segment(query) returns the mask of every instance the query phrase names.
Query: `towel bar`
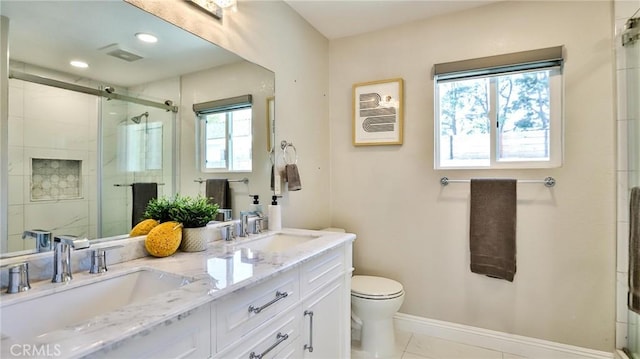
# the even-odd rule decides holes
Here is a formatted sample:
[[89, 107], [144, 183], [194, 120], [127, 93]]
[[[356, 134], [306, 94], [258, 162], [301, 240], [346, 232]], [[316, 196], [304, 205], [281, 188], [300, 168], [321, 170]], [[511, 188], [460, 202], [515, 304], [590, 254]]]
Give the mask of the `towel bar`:
[[[247, 184], [249, 183], [249, 180], [246, 176], [245, 178], [234, 180], [228, 180], [228, 182], [241, 182]], [[206, 179], [199, 178], [195, 180], [194, 181], [194, 182], [201, 183], [203, 183], [207, 181]]]
[[[114, 186], [119, 187], [133, 186], [133, 184], [114, 184]], [[157, 183], [158, 186], [160, 186], [164, 185], [164, 183]]]
[[[550, 188], [555, 186], [556, 182], [556, 180], [552, 177], [547, 177], [542, 180], [518, 180], [518, 183], [543, 183], [545, 186]], [[440, 183], [442, 186], [446, 186], [450, 183], [470, 183], [471, 179], [463, 180], [456, 180], [450, 179], [447, 177], [443, 177], [440, 179]]]

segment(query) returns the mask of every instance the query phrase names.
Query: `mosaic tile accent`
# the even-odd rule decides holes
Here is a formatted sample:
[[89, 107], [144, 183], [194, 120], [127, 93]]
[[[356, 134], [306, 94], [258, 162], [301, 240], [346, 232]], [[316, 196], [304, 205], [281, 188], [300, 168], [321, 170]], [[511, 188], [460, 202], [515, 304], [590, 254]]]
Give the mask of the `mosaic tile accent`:
[[82, 198], [81, 183], [81, 170], [82, 160], [44, 159], [32, 158], [31, 191], [31, 201], [39, 201], [69, 199], [75, 199]]

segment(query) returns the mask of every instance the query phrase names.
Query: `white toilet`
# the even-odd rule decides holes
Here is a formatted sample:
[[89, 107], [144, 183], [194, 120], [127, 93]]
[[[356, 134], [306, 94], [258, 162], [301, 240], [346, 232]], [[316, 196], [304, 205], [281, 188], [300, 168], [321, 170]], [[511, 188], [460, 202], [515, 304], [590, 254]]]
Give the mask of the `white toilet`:
[[387, 278], [372, 276], [357, 275], [352, 277], [351, 300], [353, 321], [358, 325], [361, 321], [361, 349], [372, 357], [381, 358], [393, 356], [395, 348], [395, 339], [393, 321], [393, 317], [404, 301], [404, 291], [401, 283]]

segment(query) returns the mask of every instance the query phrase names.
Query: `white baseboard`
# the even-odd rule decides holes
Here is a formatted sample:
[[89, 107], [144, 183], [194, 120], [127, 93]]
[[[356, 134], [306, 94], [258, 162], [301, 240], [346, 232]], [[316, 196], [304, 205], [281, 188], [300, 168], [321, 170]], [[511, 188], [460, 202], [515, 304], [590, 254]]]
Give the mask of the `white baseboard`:
[[448, 322], [414, 316], [397, 312], [393, 319], [396, 329], [408, 332], [423, 334], [447, 340], [513, 354], [531, 359], [583, 359], [587, 358], [598, 359], [613, 359], [615, 354], [569, 345], [533, 338], [480, 328]]
[[617, 359], [632, 359], [627, 356], [627, 355], [623, 350], [617, 349], [614, 358]]

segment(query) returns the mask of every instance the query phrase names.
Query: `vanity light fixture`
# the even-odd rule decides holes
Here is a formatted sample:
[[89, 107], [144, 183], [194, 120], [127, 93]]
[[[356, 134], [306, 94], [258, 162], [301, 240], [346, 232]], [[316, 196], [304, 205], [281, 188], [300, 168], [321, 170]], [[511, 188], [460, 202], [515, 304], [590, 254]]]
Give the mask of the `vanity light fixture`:
[[70, 60], [70, 65], [77, 68], [88, 68], [89, 66], [86, 62], [79, 60], [72, 60], [71, 62]]
[[214, 0], [215, 4], [224, 9], [231, 8], [236, 9], [237, 7], [237, 1], [235, 0]]
[[200, 9], [205, 11], [217, 19], [221, 20], [223, 15], [222, 8], [217, 4], [217, 0], [186, 0], [190, 3], [194, 5]]
[[148, 43], [156, 43], [158, 40], [159, 39], [155, 36], [151, 34], [147, 33], [136, 33], [135, 36], [137, 39], [143, 42]]

